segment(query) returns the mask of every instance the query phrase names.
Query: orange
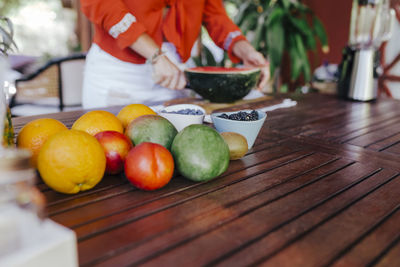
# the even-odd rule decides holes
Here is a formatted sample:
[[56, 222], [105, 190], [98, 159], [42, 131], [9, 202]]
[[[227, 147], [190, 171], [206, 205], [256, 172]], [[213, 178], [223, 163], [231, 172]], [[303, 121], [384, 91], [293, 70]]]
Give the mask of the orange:
[[123, 133], [123, 127], [119, 119], [113, 114], [107, 111], [95, 110], [96, 111], [91, 111], [83, 115], [75, 121], [71, 129], [83, 131], [88, 133], [93, 136], [100, 132], [105, 131], [115, 131]]
[[43, 118], [34, 120], [26, 124], [21, 130], [18, 135], [17, 140], [17, 147], [27, 149], [32, 152], [32, 158], [31, 162], [36, 169], [37, 165], [37, 157], [40, 150], [44, 143], [53, 135], [61, 131], [68, 130], [66, 126], [58, 120], [49, 118]]
[[139, 117], [143, 115], [158, 115], [151, 108], [143, 104], [130, 104], [121, 109], [117, 116], [120, 120], [121, 121], [124, 128], [126, 128], [130, 122]]
[[72, 194], [91, 189], [102, 180], [106, 166], [106, 158], [102, 147], [96, 138], [83, 131], [71, 130], [60, 132], [49, 138], [40, 151], [38, 157], [38, 168], [40, 175], [45, 183], [51, 188], [61, 193]]

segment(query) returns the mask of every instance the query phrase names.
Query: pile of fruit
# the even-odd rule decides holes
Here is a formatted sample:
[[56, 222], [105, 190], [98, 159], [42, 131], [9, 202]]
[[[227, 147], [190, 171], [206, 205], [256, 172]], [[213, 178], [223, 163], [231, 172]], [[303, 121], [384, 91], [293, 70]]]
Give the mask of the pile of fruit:
[[107, 111], [99, 110], [87, 112], [76, 120], [70, 130], [58, 120], [49, 118], [37, 119], [26, 124], [19, 133], [17, 139], [17, 147], [32, 150], [32, 163], [38, 170], [43, 181], [51, 188], [62, 193], [71, 194], [91, 189], [99, 183], [106, 175], [116, 175], [123, 172], [132, 185], [143, 190], [154, 190], [162, 187], [169, 183], [176, 169], [181, 175], [193, 181], [207, 181], [219, 176], [228, 169], [229, 161], [243, 157], [247, 152], [247, 143], [245, 138], [237, 134], [220, 134], [211, 127], [204, 125], [191, 125], [178, 132], [171, 122], [155, 113], [151, 108], [142, 104], [131, 104], [121, 109], [117, 116]]

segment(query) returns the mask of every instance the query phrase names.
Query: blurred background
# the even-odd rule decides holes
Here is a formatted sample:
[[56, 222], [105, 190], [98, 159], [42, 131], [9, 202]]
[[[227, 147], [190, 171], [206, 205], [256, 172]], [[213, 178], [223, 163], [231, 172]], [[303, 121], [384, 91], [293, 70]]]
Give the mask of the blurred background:
[[[342, 52], [348, 42], [352, 1], [346, 0], [327, 1], [313, 0], [249, 0], [245, 1], [225, 0], [226, 9], [231, 17], [242, 29], [247, 36], [273, 64], [271, 85], [265, 89], [265, 93], [278, 93], [292, 91], [306, 91], [312, 88], [328, 93], [335, 93], [338, 66], [342, 59]], [[7, 77], [11, 81], [35, 72], [54, 58], [67, 57], [78, 53], [84, 55], [90, 46], [93, 33], [91, 24], [80, 11], [80, 0], [0, 0], [0, 15], [10, 18], [14, 25], [15, 39], [18, 49], [11, 52], [9, 58], [11, 69]], [[391, 5], [396, 12], [396, 20], [391, 40], [384, 43], [379, 49], [381, 95], [400, 98], [400, 68], [397, 63], [400, 59], [400, 48], [397, 44], [399, 37], [400, 1], [391, 1]], [[223, 52], [215, 47], [204, 29], [198, 43], [194, 48], [193, 57], [197, 65], [228, 65]], [[298, 36], [304, 46], [303, 50], [297, 51], [287, 36]], [[274, 13], [284, 14], [279, 20], [269, 21], [268, 16]], [[272, 47], [277, 43], [281, 47]]]
[[44, 63], [51, 58], [65, 56], [78, 51], [82, 51], [79, 38], [78, 7], [72, 5], [72, 1], [50, 0], [0, 0], [0, 14], [10, 19], [14, 26], [14, 34], [15, 42], [19, 49], [11, 52], [9, 57], [13, 68], [24, 73], [31, 71], [37, 66]]

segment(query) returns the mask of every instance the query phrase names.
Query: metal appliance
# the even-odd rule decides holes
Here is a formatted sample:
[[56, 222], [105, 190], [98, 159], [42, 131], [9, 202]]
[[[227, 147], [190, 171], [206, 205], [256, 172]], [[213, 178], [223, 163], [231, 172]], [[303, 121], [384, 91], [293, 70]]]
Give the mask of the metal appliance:
[[344, 49], [342, 61], [339, 67], [338, 95], [344, 98], [359, 101], [368, 101], [375, 100], [377, 97], [379, 70], [379, 48], [382, 43], [390, 38], [392, 27], [395, 20], [395, 14], [394, 10], [390, 8], [390, 0], [353, 0], [353, 4], [351, 14], [351, 20], [348, 46]]

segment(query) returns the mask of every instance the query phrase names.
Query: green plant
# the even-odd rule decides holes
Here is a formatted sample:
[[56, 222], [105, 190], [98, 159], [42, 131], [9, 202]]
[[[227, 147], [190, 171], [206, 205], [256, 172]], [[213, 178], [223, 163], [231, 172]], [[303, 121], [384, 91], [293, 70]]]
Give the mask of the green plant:
[[225, 65], [225, 62], [228, 58], [226, 52], [224, 53], [224, 57], [222, 61], [221, 62], [217, 62], [213, 54], [203, 42], [204, 39], [211, 39], [205, 27], [202, 27], [199, 39], [200, 40], [199, 45], [199, 50], [197, 55], [192, 57], [192, 61], [193, 60], [195, 65], [199, 67], [208, 66], [217, 66], [221, 67]]
[[275, 70], [281, 66], [284, 53], [287, 52], [290, 59], [291, 80], [295, 82], [302, 74], [306, 82], [311, 81], [311, 70], [308, 55], [308, 51], [316, 51], [317, 45], [317, 40], [321, 43], [323, 51], [328, 51], [328, 42], [325, 28], [320, 20], [309, 7], [300, 1], [294, 0], [230, 0], [238, 6], [238, 11], [234, 18], [235, 22], [252, 43], [255, 48], [269, 58], [271, 75], [275, 74]]
[[0, 8], [2, 15], [6, 15], [6, 16], [19, 7], [22, 3], [23, 2], [27, 2], [27, 0], [3, 0], [1, 1], [0, 2]]
[[[7, 51], [16, 46], [13, 40], [13, 29], [11, 21], [8, 18], [0, 16], [0, 108], [4, 113], [0, 112], [0, 116], [5, 116], [0, 119], [0, 146], [12, 146], [14, 143], [14, 132], [11, 119], [11, 113], [6, 103], [6, 100], [3, 89], [3, 85], [4, 83], [3, 78], [5, 71], [6, 66], [7, 66], [4, 62], [4, 55], [7, 55]], [[1, 134], [4, 135], [1, 140]]]
[[7, 52], [13, 47], [17, 48], [16, 47], [16, 45], [13, 39], [13, 35], [14, 33], [12, 24], [10, 20], [6, 17], [0, 16], [0, 54], [7, 55]]

